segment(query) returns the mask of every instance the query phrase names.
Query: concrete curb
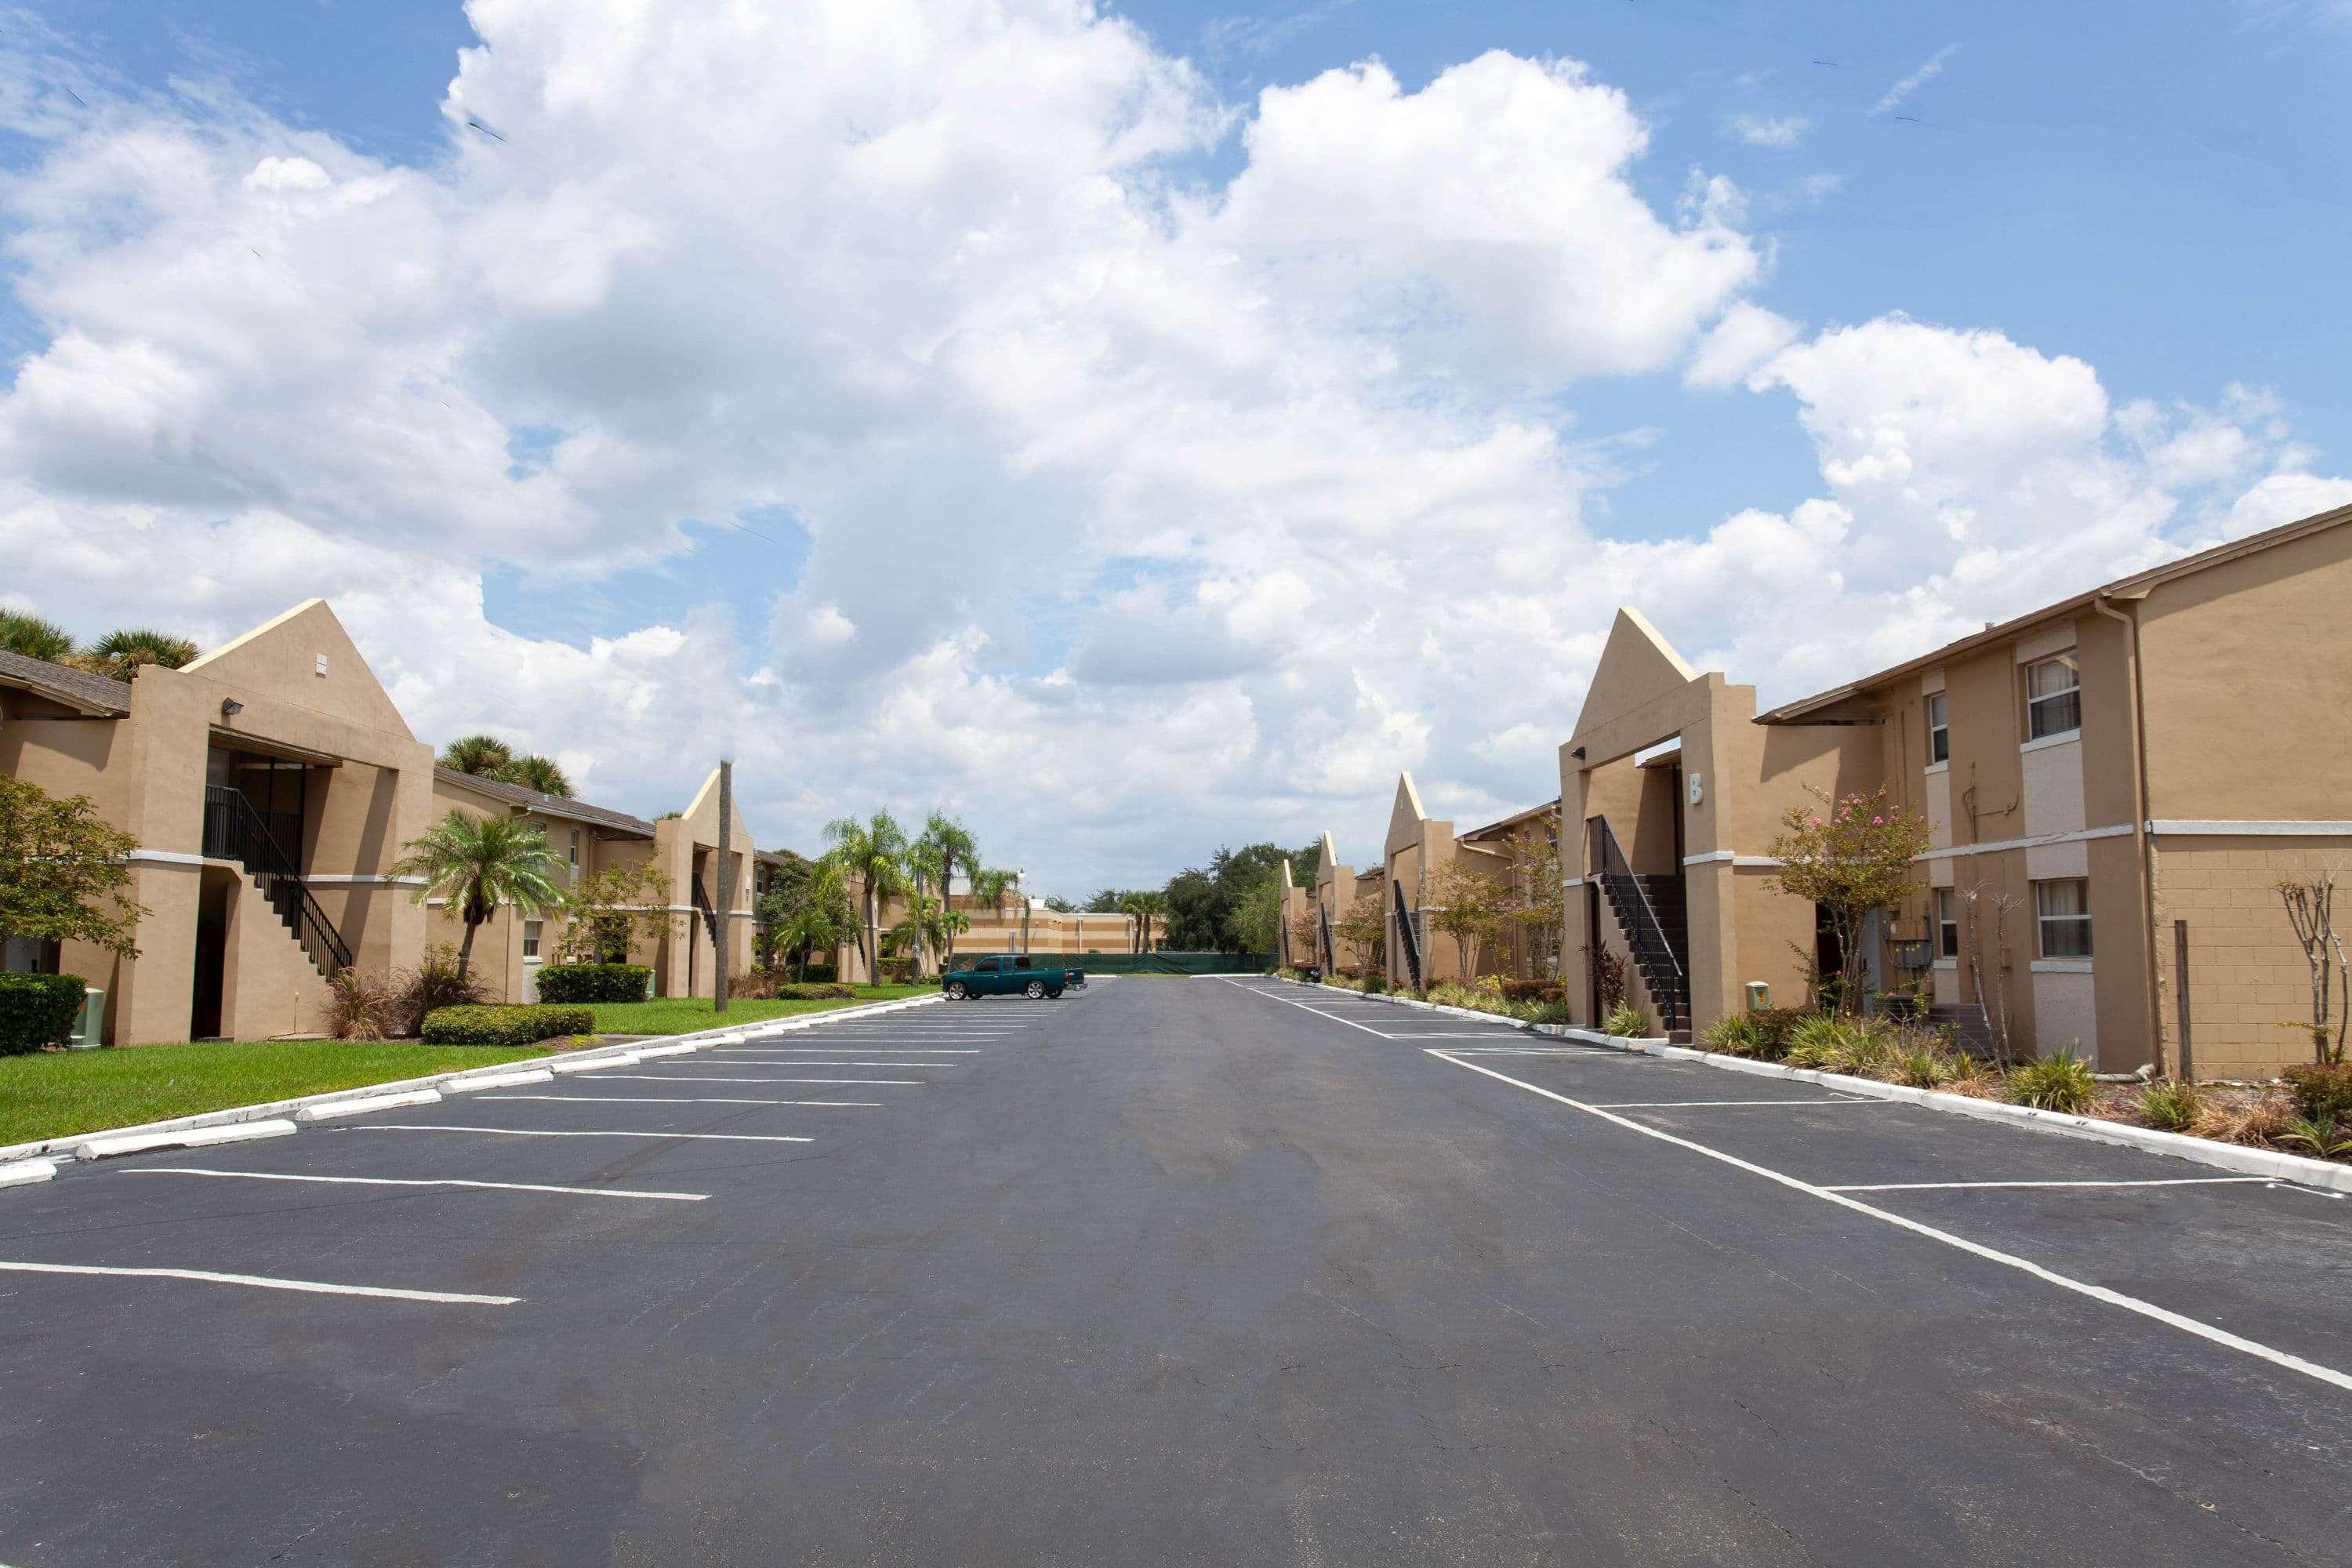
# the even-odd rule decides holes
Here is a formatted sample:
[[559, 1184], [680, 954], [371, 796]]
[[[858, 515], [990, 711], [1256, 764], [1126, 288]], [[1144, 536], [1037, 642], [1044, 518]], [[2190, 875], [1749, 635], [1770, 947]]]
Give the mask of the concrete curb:
[[425, 1089], [400, 1093], [373, 1096], [304, 1107], [296, 1112], [294, 1121], [304, 1124], [386, 1110], [440, 1102], [444, 1097], [436, 1090]]
[[1358, 992], [1349, 987], [1319, 982], [1312, 988], [1328, 990], [1339, 994], [1501, 1026], [1525, 1030], [1532, 1026], [1520, 1020], [1482, 1011], [1425, 1002], [1382, 993]]
[[555, 1081], [552, 1070], [542, 1069], [474, 1075], [452, 1081], [445, 1087], [451, 1091], [467, 1092], [490, 1089], [518, 1087]]
[[299, 1130], [291, 1120], [271, 1119], [205, 1129], [185, 1129], [171, 1131], [87, 1137], [72, 1148], [73, 1159], [85, 1162], [168, 1149], [205, 1147], [293, 1134]]
[[32, 1159], [0, 1164], [0, 1188], [48, 1181], [57, 1173], [54, 1162], [43, 1159]]
[[2108, 1121], [1773, 1063], [1671, 1045], [1661, 1039], [1623, 1039], [1569, 1026], [1531, 1026], [1535, 1033], [1608, 1048], [1694, 1063], [1723, 1070], [1818, 1085], [1843, 1093], [1914, 1104], [1940, 1112], [2137, 1149], [2231, 1172], [2338, 1193], [2352, 1194], [2352, 1166]]
[[[470, 1077], [511, 1070], [520, 1063], [453, 1069], [441, 1073], [171, 1118], [119, 1129], [90, 1130], [0, 1148], [0, 1166], [43, 1157], [69, 1159], [77, 1146], [100, 1137], [114, 1138], [223, 1127], [294, 1116], [310, 1108], [340, 1106], [352, 1101], [429, 1089], [440, 1090]], [[661, 1037], [667, 1043], [651, 1047], [640, 1042], [594, 1047], [562, 1058], [607, 1067], [657, 1055], [673, 1055], [705, 1048], [721, 1033], [741, 1032], [741, 1026], [730, 1025], [688, 1036]], [[774, 1031], [816, 1027], [834, 1021], [940, 1004], [940, 996], [936, 994], [885, 1000], [845, 1008], [766, 1021], [761, 1026]], [[535, 1068], [546, 1069], [547, 1062], [540, 1061]]]

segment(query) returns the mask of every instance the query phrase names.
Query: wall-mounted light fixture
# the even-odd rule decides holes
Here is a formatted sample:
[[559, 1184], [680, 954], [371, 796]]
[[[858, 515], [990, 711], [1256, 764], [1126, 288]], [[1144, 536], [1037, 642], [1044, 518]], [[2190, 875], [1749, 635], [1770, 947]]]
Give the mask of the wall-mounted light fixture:
[[243, 710], [245, 705], [232, 698], [223, 698], [220, 706], [220, 712], [224, 721], [232, 718]]
[[1570, 755], [1575, 759], [1580, 762], [1586, 758], [1587, 753], [1585, 746], [1580, 745], [1572, 749]]

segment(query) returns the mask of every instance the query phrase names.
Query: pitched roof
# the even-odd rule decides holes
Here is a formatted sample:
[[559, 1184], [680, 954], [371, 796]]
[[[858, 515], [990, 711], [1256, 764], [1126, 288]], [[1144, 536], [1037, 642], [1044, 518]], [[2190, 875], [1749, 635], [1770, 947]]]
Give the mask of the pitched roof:
[[483, 775], [467, 773], [436, 764], [436, 780], [457, 785], [528, 811], [564, 820], [574, 821], [647, 839], [655, 837], [654, 825], [637, 817], [570, 798], [551, 795]]
[[131, 684], [62, 665], [0, 650], [0, 684], [21, 689], [90, 713], [119, 717], [130, 714]]
[[2352, 505], [2323, 512], [2238, 539], [2114, 581], [2069, 598], [2010, 619], [1899, 664], [1812, 696], [1781, 705], [1754, 719], [1758, 724], [1796, 724], [1809, 721], [1809, 717], [1893, 679], [1927, 671], [1983, 647], [2004, 641], [2041, 622], [2081, 612], [2100, 599], [2139, 600], [2161, 584], [2280, 544], [2352, 521]]
[[1557, 813], [1561, 804], [1560, 797], [1555, 796], [1550, 800], [1457, 836], [1459, 840], [1466, 842], [1512, 828], [1547, 813]]

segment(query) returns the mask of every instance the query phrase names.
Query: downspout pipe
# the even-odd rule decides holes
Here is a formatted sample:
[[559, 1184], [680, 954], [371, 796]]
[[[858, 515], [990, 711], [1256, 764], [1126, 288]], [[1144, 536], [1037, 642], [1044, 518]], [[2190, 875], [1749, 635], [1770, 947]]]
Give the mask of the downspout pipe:
[[2156, 932], [2157, 921], [2144, 681], [2140, 633], [2136, 600], [2130, 614], [2117, 609], [2104, 593], [2093, 598], [2093, 611], [2125, 626], [2132, 696], [2130, 710], [2135, 764], [2135, 817], [2133, 831], [2139, 859], [2142, 888], [2144, 958], [2149, 1039], [2155, 1044], [2151, 1069], [2159, 1076], [2164, 1072], [2163, 1025]]

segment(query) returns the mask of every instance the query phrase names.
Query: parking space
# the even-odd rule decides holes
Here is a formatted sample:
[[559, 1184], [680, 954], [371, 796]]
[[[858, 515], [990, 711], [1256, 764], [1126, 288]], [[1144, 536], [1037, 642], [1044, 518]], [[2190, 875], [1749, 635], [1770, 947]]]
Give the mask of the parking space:
[[2256, 1183], [2083, 1188], [1979, 1183], [2196, 1179], [2213, 1173], [2144, 1155], [1294, 987], [1193, 980], [872, 1016], [310, 1127], [293, 1138], [107, 1162], [0, 1195], [0, 1259], [104, 1273], [0, 1272], [1, 1404], [0, 1560], [10, 1563], [406, 1561], [2027, 1562], [2063, 1538], [2083, 1561], [2171, 1564], [2327, 1561], [2352, 1445], [2342, 1272], [2348, 1205]]

